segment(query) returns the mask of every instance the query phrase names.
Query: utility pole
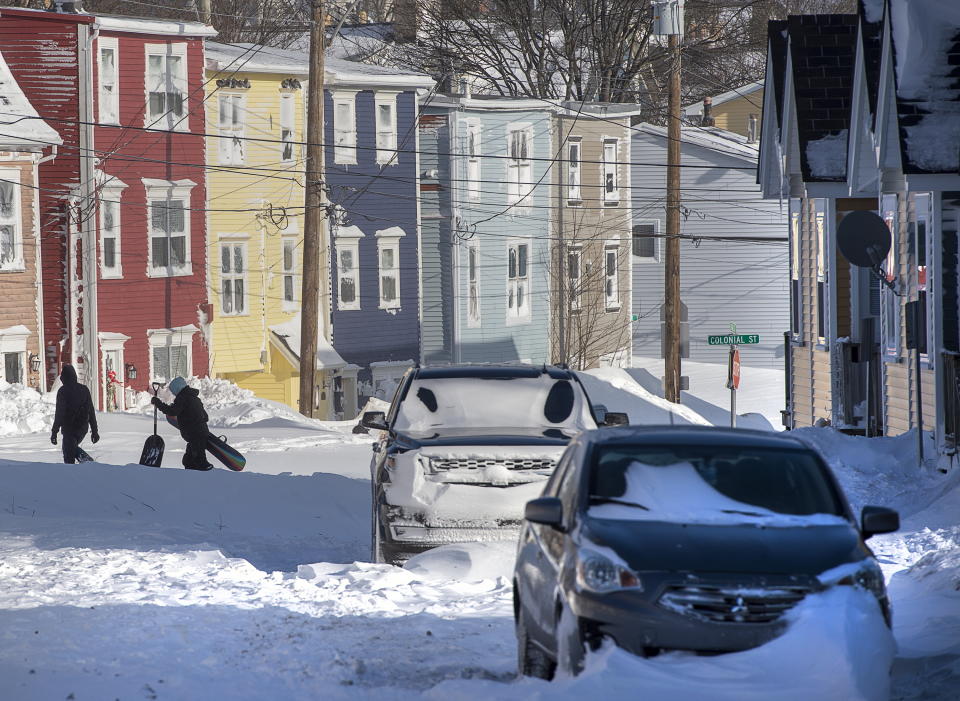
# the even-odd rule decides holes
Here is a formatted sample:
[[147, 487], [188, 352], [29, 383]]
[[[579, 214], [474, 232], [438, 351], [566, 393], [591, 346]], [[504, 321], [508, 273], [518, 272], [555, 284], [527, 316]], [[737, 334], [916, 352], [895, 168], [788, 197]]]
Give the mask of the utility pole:
[[668, 134], [666, 194], [666, 234], [664, 280], [665, 357], [664, 396], [669, 402], [679, 403], [681, 388], [681, 350], [680, 251], [680, 173], [681, 151], [680, 102], [680, 74], [681, 62], [680, 41], [683, 30], [683, 0], [658, 3], [654, 33], [668, 36], [668, 54], [670, 65], [668, 104]]
[[310, 33], [310, 58], [307, 103], [307, 143], [305, 173], [306, 191], [302, 272], [300, 370], [300, 411], [304, 416], [313, 417], [315, 400], [316, 360], [318, 333], [321, 257], [326, 211], [326, 199], [323, 180], [324, 166], [323, 135], [324, 121], [324, 69], [325, 35], [323, 0], [313, 0]]

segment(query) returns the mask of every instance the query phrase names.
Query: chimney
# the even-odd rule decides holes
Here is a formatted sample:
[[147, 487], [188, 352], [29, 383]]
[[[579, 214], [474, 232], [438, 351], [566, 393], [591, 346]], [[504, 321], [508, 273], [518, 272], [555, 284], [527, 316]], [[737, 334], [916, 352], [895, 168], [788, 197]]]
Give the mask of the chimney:
[[712, 98], [708, 96], [703, 99], [703, 108], [701, 120], [701, 126], [706, 127], [711, 127], [715, 126], [715, 121], [712, 115]]
[[82, 14], [84, 11], [79, 0], [52, 0], [47, 7], [47, 11], [68, 14]]
[[747, 134], [748, 142], [752, 143], [758, 141], [758, 115], [749, 113]]
[[408, 43], [415, 42], [417, 38], [418, 16], [417, 0], [395, 0], [393, 7], [393, 30], [395, 39], [397, 43]]

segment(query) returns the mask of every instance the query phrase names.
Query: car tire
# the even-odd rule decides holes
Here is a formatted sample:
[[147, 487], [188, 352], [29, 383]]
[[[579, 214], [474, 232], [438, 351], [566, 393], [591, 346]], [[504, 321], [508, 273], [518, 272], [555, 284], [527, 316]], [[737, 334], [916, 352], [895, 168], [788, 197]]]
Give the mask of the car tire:
[[565, 604], [560, 603], [555, 631], [557, 656], [557, 669], [571, 677], [577, 676], [583, 669], [585, 653], [585, 648], [580, 621]]
[[518, 676], [534, 677], [550, 681], [554, 676], [556, 665], [545, 652], [533, 643], [529, 636], [523, 614], [522, 609], [517, 617], [516, 630], [518, 661]]

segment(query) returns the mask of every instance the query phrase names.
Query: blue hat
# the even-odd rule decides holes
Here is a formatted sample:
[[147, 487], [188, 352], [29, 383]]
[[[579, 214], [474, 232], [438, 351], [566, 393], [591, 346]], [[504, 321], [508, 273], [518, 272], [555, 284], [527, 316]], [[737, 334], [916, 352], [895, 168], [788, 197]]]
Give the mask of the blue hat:
[[187, 386], [187, 381], [183, 378], [178, 376], [171, 380], [168, 386], [171, 392], [175, 395], [179, 394], [179, 392]]

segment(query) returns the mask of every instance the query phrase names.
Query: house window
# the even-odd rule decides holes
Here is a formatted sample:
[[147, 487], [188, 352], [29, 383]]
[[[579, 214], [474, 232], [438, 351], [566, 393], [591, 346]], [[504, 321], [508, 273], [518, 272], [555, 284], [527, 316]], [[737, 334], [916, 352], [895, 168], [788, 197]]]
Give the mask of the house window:
[[190, 377], [190, 344], [169, 344], [167, 345], [156, 345], [151, 348], [152, 376], [155, 381], [169, 382], [175, 377]]
[[333, 95], [334, 115], [334, 162], [338, 164], [357, 164], [356, 145], [355, 92], [335, 92]]
[[100, 203], [101, 225], [101, 277], [106, 278], [117, 278], [122, 277], [120, 250], [121, 241], [120, 230], [120, 190], [105, 190], [103, 198]]
[[281, 160], [286, 163], [294, 160], [295, 107], [295, 95], [290, 93], [281, 94], [280, 111]]
[[925, 194], [915, 196], [916, 221], [911, 244], [913, 249], [916, 267], [916, 285], [920, 328], [910, 330], [916, 333], [922, 356], [926, 361], [930, 359], [928, 349], [932, 347], [931, 340], [929, 336], [931, 311], [928, 307], [928, 243], [930, 208], [930, 196]]
[[568, 204], [575, 205], [580, 204], [582, 199], [581, 190], [581, 163], [582, 143], [580, 138], [570, 138], [568, 146], [568, 173], [567, 196]]
[[375, 98], [377, 164], [385, 164], [396, 161], [397, 137], [396, 93], [376, 93]]
[[827, 253], [825, 237], [825, 201], [817, 198], [814, 202], [815, 208], [815, 217], [814, 221], [817, 252], [817, 289], [816, 293], [817, 311], [817, 325], [818, 343], [823, 346], [826, 342], [827, 328], [827, 304], [826, 300], [827, 286], [826, 257]]
[[24, 364], [25, 352], [3, 352], [3, 379], [10, 384], [24, 384]]
[[605, 303], [605, 307], [607, 311], [614, 311], [619, 310], [620, 306], [619, 273], [618, 267], [619, 251], [619, 246], [606, 246], [604, 250], [604, 267], [605, 281], [604, 285]]
[[657, 234], [658, 222], [650, 222], [632, 226], [632, 254], [634, 257], [654, 262], [658, 261], [658, 243]]
[[467, 127], [466, 138], [467, 172], [466, 171], [467, 187], [469, 199], [475, 201], [480, 199], [481, 189], [481, 147], [480, 128], [478, 124], [471, 124]]
[[98, 39], [99, 51], [99, 122], [105, 124], [119, 124], [118, 107], [118, 81], [117, 60], [118, 54], [117, 39], [102, 37]]
[[359, 285], [359, 271], [358, 267], [359, 251], [358, 240], [348, 240], [344, 241], [338, 240], [337, 245], [338, 300], [338, 308], [342, 310], [360, 310]]
[[602, 166], [603, 180], [604, 205], [614, 205], [619, 203], [620, 199], [617, 156], [618, 150], [618, 141], [615, 139], [605, 139], [603, 142], [603, 162]]
[[246, 312], [245, 300], [246, 280], [246, 245], [242, 243], [221, 244], [221, 310], [224, 315], [240, 315]]
[[389, 309], [399, 307], [399, 246], [397, 241], [388, 243], [381, 241], [378, 243], [380, 294], [380, 308]]
[[582, 281], [582, 249], [578, 246], [569, 248], [567, 255], [568, 288], [568, 308], [572, 311], [579, 311], [581, 307]]
[[472, 327], [476, 327], [480, 326], [481, 320], [481, 312], [479, 282], [479, 246], [474, 244], [467, 247], [468, 267], [468, 312], [467, 314], [468, 326]]
[[507, 318], [530, 318], [529, 279], [529, 244], [521, 243], [508, 245]]
[[507, 204], [512, 205], [517, 205], [527, 198], [533, 186], [532, 175], [532, 135], [529, 128], [516, 128], [508, 131], [509, 156], [507, 164]]
[[[900, 357], [900, 299], [894, 291], [884, 286], [881, 292], [882, 308], [881, 321], [884, 351], [887, 356]], [[891, 238], [891, 247], [884, 264], [884, 272], [888, 282], [895, 282], [898, 272], [897, 268], [898, 262], [897, 252], [898, 238], [897, 228], [898, 214], [898, 207], [897, 194], [882, 195], [881, 207], [882, 211], [882, 216], [890, 232]]]
[[162, 119], [166, 120], [167, 127], [171, 129], [177, 128], [186, 129], [185, 118], [187, 114], [186, 105], [187, 85], [186, 44], [146, 44], [147, 64], [147, 119], [148, 127]]
[[240, 95], [220, 95], [218, 100], [219, 110], [218, 118], [219, 132], [219, 160], [221, 164], [238, 165], [244, 162], [245, 143], [244, 138], [244, 98]]
[[790, 236], [789, 249], [791, 273], [790, 291], [791, 329], [794, 339], [798, 341], [802, 339], [802, 308], [800, 268], [801, 252], [800, 246], [801, 238], [800, 200], [790, 200]]
[[282, 249], [283, 302], [284, 308], [289, 308], [296, 304], [296, 260], [297, 240], [293, 238], [287, 238], [283, 240]]
[[148, 204], [149, 243], [148, 254], [148, 276], [175, 276], [192, 274], [190, 238], [190, 191], [194, 183], [188, 180], [171, 181], [143, 178], [146, 188]]
[[18, 270], [24, 267], [22, 255], [22, 233], [21, 228], [19, 170], [0, 170], [0, 270]]

